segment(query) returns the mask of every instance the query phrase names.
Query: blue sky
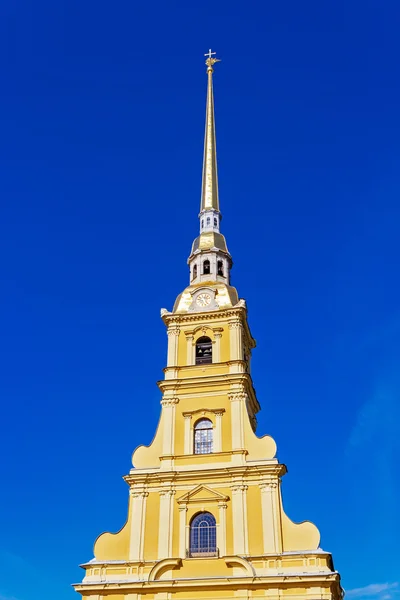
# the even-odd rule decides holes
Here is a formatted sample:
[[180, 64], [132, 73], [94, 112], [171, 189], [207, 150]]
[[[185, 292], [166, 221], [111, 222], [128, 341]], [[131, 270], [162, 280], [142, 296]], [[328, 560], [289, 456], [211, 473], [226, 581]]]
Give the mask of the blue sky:
[[77, 597], [69, 585], [83, 576], [78, 565], [92, 557], [92, 543], [102, 530], [118, 530], [126, 518], [128, 491], [121, 477], [128, 472], [133, 448], [152, 439], [160, 410], [158, 387], [166, 357], [166, 336], [158, 310], [169, 307], [188, 281], [186, 261], [198, 224], [206, 81], [202, 53], [214, 47], [222, 59], [215, 76], [216, 118], [223, 228], [234, 260], [233, 283], [248, 303], [250, 324], [258, 345], [254, 353], [253, 374], [260, 404], [259, 434], [271, 433], [277, 441], [280, 460], [289, 466], [283, 485], [285, 510], [293, 520], [312, 519], [321, 530], [323, 548], [332, 552], [350, 599], [393, 600], [400, 594], [398, 559], [399, 515], [400, 286], [399, 282], [400, 162], [399, 4], [395, 1], [215, 2], [211, 4], [182, 2], [14, 1], [0, 6], [0, 32], [2, 92], [0, 96], [1, 278], [0, 396], [2, 404], [0, 527], [0, 600], [70, 600]]

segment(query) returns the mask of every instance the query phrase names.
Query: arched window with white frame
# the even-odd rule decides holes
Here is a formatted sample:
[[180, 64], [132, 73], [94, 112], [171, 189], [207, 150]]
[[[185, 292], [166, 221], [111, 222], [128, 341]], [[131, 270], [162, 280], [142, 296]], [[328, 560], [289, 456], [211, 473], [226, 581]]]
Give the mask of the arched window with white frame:
[[195, 423], [194, 430], [194, 454], [208, 454], [213, 452], [213, 424], [210, 420], [206, 418], [202, 418]]
[[190, 538], [189, 557], [198, 557], [217, 556], [216, 533], [216, 521], [214, 516], [208, 512], [201, 512], [194, 516], [190, 524]]

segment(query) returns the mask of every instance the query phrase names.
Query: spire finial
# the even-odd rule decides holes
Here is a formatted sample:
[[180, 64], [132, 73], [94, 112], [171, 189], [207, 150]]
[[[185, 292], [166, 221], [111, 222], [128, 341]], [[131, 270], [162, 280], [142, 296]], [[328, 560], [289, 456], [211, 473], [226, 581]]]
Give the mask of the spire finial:
[[[212, 77], [214, 64], [220, 60], [215, 57], [215, 53], [211, 49], [203, 56], [207, 57], [205, 63], [207, 67], [208, 82], [207, 91], [206, 116], [203, 167], [201, 203], [200, 213], [211, 210], [219, 213], [218, 184], [217, 169], [215, 128], [214, 111], [213, 86]], [[214, 216], [210, 214], [208, 219], [210, 223], [214, 223]], [[216, 230], [219, 231], [219, 217], [218, 215]], [[204, 224], [207, 225], [207, 218]]]
[[207, 67], [207, 72], [211, 71], [212, 73], [213, 71], [213, 66], [216, 62], [220, 62], [220, 59], [217, 58], [213, 55], [216, 55], [216, 52], [212, 52], [211, 48], [207, 53], [203, 55], [207, 57], [207, 59], [205, 62], [208, 68]]

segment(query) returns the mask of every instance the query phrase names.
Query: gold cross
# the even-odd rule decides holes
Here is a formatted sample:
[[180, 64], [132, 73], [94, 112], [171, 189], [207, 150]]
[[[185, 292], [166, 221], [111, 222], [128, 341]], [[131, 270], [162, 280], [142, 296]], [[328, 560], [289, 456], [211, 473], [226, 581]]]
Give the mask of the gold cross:
[[207, 70], [212, 72], [213, 71], [212, 67], [216, 62], [220, 62], [220, 59], [218, 59], [213, 55], [216, 55], [216, 52], [212, 52], [212, 51], [213, 50], [209, 49], [208, 53], [204, 54], [205, 58], [206, 56], [207, 58], [205, 62], [208, 68]]

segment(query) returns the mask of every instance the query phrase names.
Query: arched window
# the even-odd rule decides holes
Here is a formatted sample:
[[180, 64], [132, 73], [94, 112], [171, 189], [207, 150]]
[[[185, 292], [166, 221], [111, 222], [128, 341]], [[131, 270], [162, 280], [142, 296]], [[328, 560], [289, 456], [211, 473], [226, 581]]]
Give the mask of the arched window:
[[208, 259], [203, 262], [203, 274], [210, 274], [210, 262]]
[[203, 418], [198, 421], [195, 425], [194, 430], [194, 454], [207, 454], [212, 453], [213, 449], [213, 424], [209, 419]]
[[195, 358], [195, 364], [207, 364], [212, 363], [212, 342], [210, 338], [205, 336], [203, 336], [198, 339], [196, 343]]
[[207, 217], [206, 221], [206, 225], [209, 226], [210, 226], [210, 217]]
[[216, 535], [216, 521], [213, 515], [207, 512], [203, 512], [194, 516], [190, 525], [190, 543], [189, 556], [196, 557], [217, 556]]
[[195, 264], [193, 268], [192, 275], [192, 279], [195, 279], [197, 276], [197, 265]]
[[218, 222], [216, 217], [214, 217], [214, 227], [217, 227], [218, 226]]
[[217, 262], [217, 274], [220, 276], [224, 276], [223, 263], [222, 259]]

